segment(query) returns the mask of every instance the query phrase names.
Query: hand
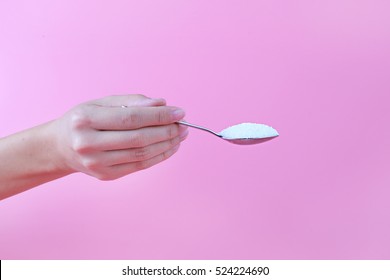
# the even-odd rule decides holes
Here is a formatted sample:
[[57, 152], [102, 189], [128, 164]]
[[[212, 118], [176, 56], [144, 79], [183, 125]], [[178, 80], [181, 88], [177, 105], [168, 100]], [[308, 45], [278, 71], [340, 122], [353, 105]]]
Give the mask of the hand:
[[123, 96], [111, 96], [82, 104], [72, 109], [59, 119], [53, 122], [56, 132], [56, 146], [60, 155], [58, 165], [69, 173], [76, 172], [82, 172], [102, 180], [112, 180], [140, 170], [148, 168], [169, 158], [177, 151], [181, 143], [186, 137], [188, 133], [187, 128], [174, 123], [184, 118], [184, 111], [179, 108], [167, 106], [164, 99], [151, 99], [141, 95], [125, 95]]

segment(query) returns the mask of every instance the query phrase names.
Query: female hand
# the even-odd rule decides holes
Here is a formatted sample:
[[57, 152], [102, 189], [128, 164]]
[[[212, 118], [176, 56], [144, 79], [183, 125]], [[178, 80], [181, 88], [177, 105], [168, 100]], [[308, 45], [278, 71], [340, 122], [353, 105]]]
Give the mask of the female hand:
[[167, 106], [164, 99], [151, 99], [141, 95], [125, 95], [123, 96], [112, 96], [84, 103], [72, 109], [59, 119], [51, 123], [55, 131], [56, 139], [55, 143], [59, 154], [57, 165], [68, 173], [77, 172], [82, 172], [102, 180], [112, 180], [143, 169], [148, 168], [169, 158], [177, 151], [181, 143], [186, 137], [188, 133], [187, 128], [174, 123], [184, 118], [185, 112], [179, 108]]

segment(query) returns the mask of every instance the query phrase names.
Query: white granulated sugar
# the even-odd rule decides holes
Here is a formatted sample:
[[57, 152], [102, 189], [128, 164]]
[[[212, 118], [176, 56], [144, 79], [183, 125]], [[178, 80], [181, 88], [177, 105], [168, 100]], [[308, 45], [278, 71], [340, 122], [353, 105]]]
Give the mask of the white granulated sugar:
[[241, 124], [235, 125], [227, 128], [223, 130], [219, 133], [223, 138], [228, 139], [236, 139], [257, 138], [261, 138], [274, 137], [279, 135], [277, 131], [273, 128], [267, 125], [262, 124], [250, 123], [243, 123]]

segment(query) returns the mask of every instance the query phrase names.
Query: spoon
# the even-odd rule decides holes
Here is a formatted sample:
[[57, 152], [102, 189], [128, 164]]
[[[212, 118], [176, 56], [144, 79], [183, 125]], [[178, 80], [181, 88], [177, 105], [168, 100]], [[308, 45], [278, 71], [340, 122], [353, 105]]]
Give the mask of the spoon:
[[[271, 127], [262, 124], [244, 123], [236, 125], [230, 127], [225, 129], [218, 133], [207, 128], [186, 122], [187, 121], [179, 121], [176, 123], [183, 125], [191, 127], [205, 131], [210, 133], [231, 143], [242, 145], [249, 145], [262, 143], [278, 137], [279, 135], [277, 131]], [[253, 132], [260, 129], [267, 129], [269, 133], [268, 134], [262, 133], [261, 134]], [[243, 132], [237, 134], [237, 129], [243, 129]], [[245, 131], [245, 129], [249, 129], [252, 131]]]

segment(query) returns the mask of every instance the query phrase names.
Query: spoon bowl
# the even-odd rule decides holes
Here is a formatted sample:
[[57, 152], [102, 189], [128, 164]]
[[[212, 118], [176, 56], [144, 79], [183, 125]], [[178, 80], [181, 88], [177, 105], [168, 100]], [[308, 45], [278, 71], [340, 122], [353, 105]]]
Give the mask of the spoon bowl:
[[[237, 137], [227, 137], [223, 135], [225, 131], [233, 127], [223, 130], [219, 133], [216, 132], [204, 127], [189, 123], [185, 121], [179, 121], [176, 123], [183, 125], [191, 127], [205, 131], [210, 133], [224, 140], [234, 144], [241, 145], [248, 145], [259, 144], [273, 139], [279, 136], [275, 129], [270, 128], [274, 131], [273, 134], [267, 135], [258, 136], [242, 137], [243, 136]], [[247, 124], [242, 124], [236, 126], [245, 125], [259, 125], [257, 124], [249, 124], [245, 123]]]
[[233, 139], [221, 138], [231, 143], [239, 145], [248, 145], [259, 144], [273, 139], [279, 136], [269, 136], [271, 137], [253, 138], [239, 138]]

